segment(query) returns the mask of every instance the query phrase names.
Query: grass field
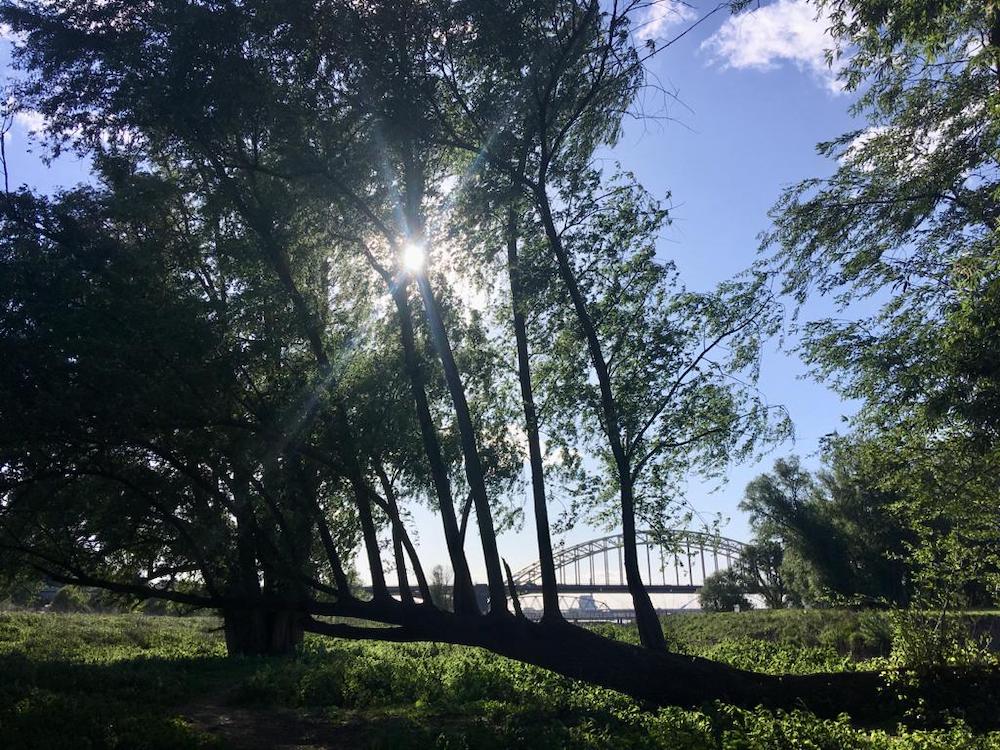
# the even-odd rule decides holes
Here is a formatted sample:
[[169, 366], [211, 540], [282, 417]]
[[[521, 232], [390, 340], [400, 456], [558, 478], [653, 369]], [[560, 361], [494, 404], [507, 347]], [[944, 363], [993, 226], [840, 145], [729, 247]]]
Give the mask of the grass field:
[[[976, 732], [955, 716], [936, 729], [895, 726], [859, 729], [846, 720], [822, 721], [805, 712], [746, 711], [715, 703], [696, 711], [669, 709], [650, 711], [615, 693], [584, 685], [474, 649], [430, 644], [412, 645], [362, 643], [308, 638], [299, 659], [228, 659], [215, 620], [205, 618], [0, 613], [0, 749], [177, 748], [632, 748], [709, 749], [771, 748], [941, 750], [973, 748], [1000, 750], [1000, 732]], [[885, 662], [875, 654], [889, 646], [881, 617], [832, 612], [753, 612], [730, 615], [692, 614], [668, 618], [665, 628], [674, 647], [752, 668], [775, 672], [881, 668]], [[973, 715], [1000, 711], [992, 696], [981, 696]], [[628, 628], [607, 628], [618, 637], [632, 637]]]

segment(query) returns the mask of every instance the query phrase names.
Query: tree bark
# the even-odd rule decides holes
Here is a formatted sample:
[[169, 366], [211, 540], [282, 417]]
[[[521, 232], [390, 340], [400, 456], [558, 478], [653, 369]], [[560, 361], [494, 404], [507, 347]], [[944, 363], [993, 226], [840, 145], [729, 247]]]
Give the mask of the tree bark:
[[270, 609], [264, 606], [265, 594], [260, 584], [257, 548], [259, 532], [250, 502], [245, 496], [237, 495], [235, 505], [236, 527], [236, 556], [233, 565], [231, 588], [240, 604], [231, 604], [222, 610], [227, 651], [231, 655], [291, 654], [302, 639], [302, 613]]
[[311, 510], [314, 514], [322, 545], [334, 579], [335, 587], [343, 597], [351, 597], [350, 585], [345, 572], [330, 529], [321, 507], [314, 497]]
[[369, 628], [307, 620], [306, 630], [336, 637], [404, 642], [431, 641], [481, 647], [500, 655], [594, 685], [620, 692], [652, 706], [676, 706], [694, 708], [716, 700], [747, 708], [806, 709], [822, 717], [834, 718], [845, 712], [857, 720], [884, 720], [899, 710], [891, 691], [886, 691], [884, 676], [878, 672], [851, 672], [802, 675], [768, 675], [744, 671], [713, 660], [648, 649], [604, 637], [570, 623], [537, 623], [507, 615], [491, 618], [462, 618], [434, 611], [420, 621], [414, 619], [403, 627]]
[[[467, 478], [477, 500], [477, 508], [484, 514], [479, 516], [483, 550], [491, 591], [503, 591], [498, 552], [485, 487], [485, 481], [465, 394], [436, 300], [433, 295], [425, 271], [414, 273], [423, 302], [431, 333], [433, 345], [444, 368], [446, 383], [456, 411]], [[399, 143], [403, 172], [404, 198], [402, 236], [407, 241], [418, 241], [425, 236], [425, 224], [422, 206], [425, 193], [425, 164], [422, 151], [411, 133], [403, 134]], [[457, 611], [479, 613], [464, 551], [464, 542], [461, 536], [456, 536], [458, 559], [461, 570], [454, 566], [455, 580], [452, 606]], [[506, 598], [494, 600], [506, 610]], [[450, 513], [454, 513], [454, 502], [449, 502]], [[406, 288], [405, 278], [399, 285]]]
[[417, 583], [418, 590], [424, 602], [428, 604], [432, 604], [429, 586], [419, 558], [410, 538], [404, 527], [401, 530], [401, 541], [412, 566]]
[[[215, 599], [94, 578], [80, 573], [71, 576], [39, 566], [40, 571], [60, 582], [99, 587], [144, 599], [150, 596], [208, 608], [218, 608], [224, 617], [227, 643], [231, 654], [289, 653], [300, 639], [302, 630], [332, 637], [393, 642], [432, 642], [481, 647], [497, 654], [631, 696], [649, 706], [697, 707], [716, 700], [747, 708], [804, 709], [832, 719], [845, 712], [858, 721], [875, 721], [882, 725], [901, 715], [902, 705], [882, 672], [867, 671], [794, 675], [768, 675], [742, 670], [708, 659], [643, 648], [605, 637], [567, 622], [537, 623], [507, 614], [490, 617], [459, 615], [416, 605], [407, 606], [393, 599], [322, 602], [266, 598], [251, 603], [232, 596]], [[946, 689], [973, 678], [1000, 691], [1000, 674], [993, 670], [970, 675], [968, 668], [941, 670], [928, 687], [940, 709], [963, 707], [947, 703], [953, 694]], [[352, 625], [317, 620], [312, 616], [343, 617], [380, 623], [390, 627]]]
[[413, 593], [410, 589], [406, 567], [405, 557], [398, 529], [394, 524], [392, 530], [392, 540], [395, 564], [397, 571], [397, 582], [401, 600], [405, 603], [414, 603]]
[[402, 525], [391, 482], [379, 461], [375, 460], [376, 471], [384, 492], [391, 528], [394, 559], [397, 571], [397, 581], [401, 599], [404, 604], [414, 604], [414, 598], [409, 586], [403, 547], [401, 539], [403, 531]]
[[223, 610], [223, 626], [228, 656], [292, 655], [302, 642], [304, 631], [302, 614], [290, 611], [269, 611], [257, 608], [235, 609]]

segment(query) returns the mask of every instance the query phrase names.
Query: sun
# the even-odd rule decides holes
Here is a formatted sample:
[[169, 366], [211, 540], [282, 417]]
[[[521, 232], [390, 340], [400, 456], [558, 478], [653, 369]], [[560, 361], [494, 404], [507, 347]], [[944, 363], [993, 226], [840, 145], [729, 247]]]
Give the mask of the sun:
[[423, 244], [415, 242], [410, 242], [405, 245], [402, 250], [401, 259], [403, 265], [408, 271], [416, 273], [424, 269], [426, 258], [426, 250]]

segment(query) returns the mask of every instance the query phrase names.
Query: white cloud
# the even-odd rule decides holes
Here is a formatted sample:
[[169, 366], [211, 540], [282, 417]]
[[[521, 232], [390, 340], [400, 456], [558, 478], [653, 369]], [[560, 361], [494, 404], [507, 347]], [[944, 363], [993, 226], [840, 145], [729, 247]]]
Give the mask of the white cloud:
[[830, 22], [827, 16], [818, 13], [816, 7], [805, 0], [778, 0], [773, 3], [742, 14], [730, 16], [714, 34], [702, 43], [701, 47], [711, 54], [713, 61], [725, 68], [771, 70], [783, 63], [791, 62], [799, 68], [814, 75], [833, 93], [843, 90], [836, 78], [837, 68], [831, 69], [826, 60], [826, 51], [835, 45], [828, 32]]
[[698, 16], [695, 10], [688, 4], [682, 0], [652, 0], [635, 28], [636, 36], [644, 40], [661, 38], [664, 33], [681, 25], [693, 22]]
[[860, 132], [847, 146], [842, 155], [838, 158], [839, 163], [843, 165], [852, 162], [856, 162], [856, 166], [862, 171], [868, 172], [874, 170], [870, 164], [862, 164], [857, 161], [862, 155], [865, 148], [875, 139], [890, 131], [887, 126], [871, 126]]
[[[960, 115], [926, 123], [914, 128], [891, 128], [887, 126], [872, 126], [862, 131], [848, 144], [839, 160], [841, 164], [851, 164], [861, 172], [871, 172], [878, 168], [877, 158], [888, 158], [898, 167], [915, 172], [925, 168], [942, 146], [964, 142], [975, 137], [988, 113], [985, 101], [975, 101], [965, 108]], [[880, 148], [870, 152], [866, 149], [876, 139], [881, 139]], [[973, 176], [970, 170], [963, 176], [967, 178]]]
[[12, 43], [16, 45], [23, 42], [25, 37], [23, 35], [15, 33], [13, 29], [10, 25], [0, 23], [0, 41]]
[[15, 113], [14, 120], [15, 124], [25, 131], [30, 134], [36, 134], [45, 129], [47, 123], [45, 117], [39, 112], [32, 110], [20, 110]]

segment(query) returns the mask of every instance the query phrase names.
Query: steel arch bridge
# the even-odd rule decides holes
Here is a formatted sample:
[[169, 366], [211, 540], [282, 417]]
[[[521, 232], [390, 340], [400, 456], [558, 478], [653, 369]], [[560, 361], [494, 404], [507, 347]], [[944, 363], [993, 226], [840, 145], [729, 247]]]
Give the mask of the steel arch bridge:
[[[706, 578], [716, 572], [730, 568], [738, 561], [745, 544], [736, 540], [703, 532], [683, 530], [671, 530], [661, 533], [645, 530], [636, 533], [640, 565], [647, 591], [651, 593], [695, 593], [703, 586]], [[560, 594], [587, 593], [628, 593], [623, 563], [623, 535], [617, 534], [592, 540], [554, 551], [557, 585]], [[540, 563], [536, 562], [513, 574], [513, 583], [519, 593], [541, 592], [541, 572]]]

